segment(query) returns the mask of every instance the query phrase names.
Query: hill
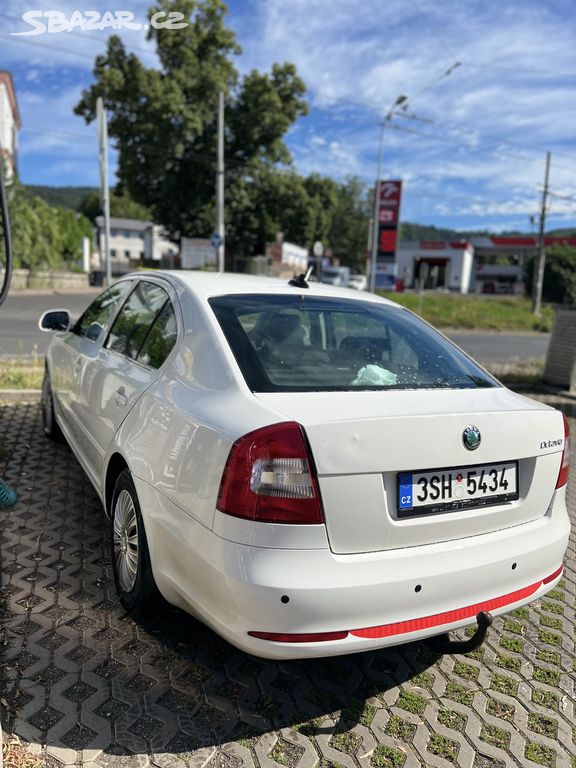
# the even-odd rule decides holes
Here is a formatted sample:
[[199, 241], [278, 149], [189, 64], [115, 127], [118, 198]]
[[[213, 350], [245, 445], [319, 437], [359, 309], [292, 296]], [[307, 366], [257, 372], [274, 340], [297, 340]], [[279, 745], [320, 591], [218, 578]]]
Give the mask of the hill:
[[40, 197], [49, 204], [71, 209], [76, 211], [85, 195], [90, 192], [98, 192], [97, 188], [93, 187], [57, 187], [41, 185], [35, 185], [25, 184], [23, 186], [27, 194]]

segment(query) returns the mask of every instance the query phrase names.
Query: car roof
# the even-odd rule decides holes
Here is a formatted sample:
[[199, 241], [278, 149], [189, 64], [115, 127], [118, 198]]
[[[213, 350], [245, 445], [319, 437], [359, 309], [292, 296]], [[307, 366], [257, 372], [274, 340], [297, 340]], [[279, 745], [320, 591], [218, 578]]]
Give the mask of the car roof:
[[141, 272], [135, 273], [140, 277], [151, 276], [155, 275], [169, 279], [173, 284], [178, 285], [205, 300], [212, 297], [235, 294], [272, 294], [299, 295], [308, 296], [312, 295], [358, 301], [366, 301], [386, 304], [394, 307], [401, 308], [395, 302], [369, 293], [360, 294], [353, 289], [336, 287], [318, 282], [309, 282], [309, 288], [300, 288], [290, 285], [287, 279], [232, 273], [221, 273], [192, 270], [155, 270], [148, 272]]

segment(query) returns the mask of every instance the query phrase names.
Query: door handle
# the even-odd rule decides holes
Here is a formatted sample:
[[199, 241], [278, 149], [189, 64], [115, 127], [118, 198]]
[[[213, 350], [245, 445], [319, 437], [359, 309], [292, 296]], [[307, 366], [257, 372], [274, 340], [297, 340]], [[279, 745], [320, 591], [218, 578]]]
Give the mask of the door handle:
[[116, 404], [120, 407], [124, 406], [127, 404], [128, 400], [127, 396], [125, 394], [122, 390], [119, 390], [115, 392], [115, 398]]

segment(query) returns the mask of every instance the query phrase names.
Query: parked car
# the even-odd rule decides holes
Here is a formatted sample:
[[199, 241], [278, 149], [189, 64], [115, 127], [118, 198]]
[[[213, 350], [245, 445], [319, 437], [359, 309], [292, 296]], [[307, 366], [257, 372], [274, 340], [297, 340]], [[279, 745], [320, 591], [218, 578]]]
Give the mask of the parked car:
[[367, 279], [366, 275], [360, 274], [354, 274], [350, 275], [348, 284], [350, 288], [352, 288], [363, 291], [367, 290]]
[[443, 336], [406, 309], [376, 296], [299, 280], [287, 282], [258, 277], [185, 272], [149, 272], [127, 275], [104, 290], [74, 323], [65, 309], [44, 313], [39, 326], [55, 333], [47, 353], [42, 401], [45, 434], [56, 439], [61, 430], [100, 497], [110, 520], [114, 577], [123, 606], [137, 613], [147, 608], [158, 594], [198, 617], [234, 645], [257, 656], [286, 659], [351, 653], [427, 638], [474, 622], [484, 612], [499, 614], [541, 597], [559, 581], [570, 530], [565, 500], [568, 471], [568, 426], [560, 412], [508, 390]]

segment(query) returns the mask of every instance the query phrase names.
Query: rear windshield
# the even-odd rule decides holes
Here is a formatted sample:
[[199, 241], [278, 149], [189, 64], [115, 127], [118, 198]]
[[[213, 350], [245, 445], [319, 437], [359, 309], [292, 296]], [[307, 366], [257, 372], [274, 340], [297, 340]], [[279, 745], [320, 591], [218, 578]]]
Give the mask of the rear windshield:
[[370, 302], [297, 295], [243, 295], [211, 298], [210, 303], [250, 389], [256, 392], [324, 391], [494, 387], [500, 384], [440, 335], [406, 310]]

